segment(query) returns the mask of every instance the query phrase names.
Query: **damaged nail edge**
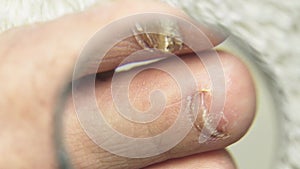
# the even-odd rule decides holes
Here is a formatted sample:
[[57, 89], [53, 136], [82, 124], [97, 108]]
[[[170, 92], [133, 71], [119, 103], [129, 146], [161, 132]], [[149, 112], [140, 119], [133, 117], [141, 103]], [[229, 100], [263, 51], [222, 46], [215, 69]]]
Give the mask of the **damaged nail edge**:
[[[221, 118], [218, 123], [217, 127], [212, 126], [212, 125], [216, 119], [210, 114], [206, 104], [205, 95], [206, 93], [210, 93], [210, 89], [204, 89], [199, 91], [198, 91], [191, 96], [187, 96], [186, 101], [187, 101], [188, 117], [194, 127], [199, 133], [198, 140], [199, 144], [212, 142], [226, 139], [230, 137], [230, 135], [227, 130], [227, 125], [228, 127], [229, 122], [225, 115], [223, 111], [221, 113], [220, 111]], [[222, 119], [225, 123], [220, 126], [220, 122]]]

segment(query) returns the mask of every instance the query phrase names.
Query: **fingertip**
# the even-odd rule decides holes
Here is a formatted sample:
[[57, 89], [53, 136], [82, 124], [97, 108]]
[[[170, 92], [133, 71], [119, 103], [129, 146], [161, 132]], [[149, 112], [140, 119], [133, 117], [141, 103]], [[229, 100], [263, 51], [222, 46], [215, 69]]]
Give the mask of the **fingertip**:
[[256, 92], [254, 82], [252, 76], [247, 67], [238, 57], [226, 52], [219, 52], [222, 62], [225, 77], [226, 81], [225, 86], [226, 84], [226, 98], [224, 110], [224, 116], [227, 118], [228, 122], [227, 130], [231, 132], [231, 141], [235, 142], [245, 135], [252, 123], [255, 115], [256, 109]]

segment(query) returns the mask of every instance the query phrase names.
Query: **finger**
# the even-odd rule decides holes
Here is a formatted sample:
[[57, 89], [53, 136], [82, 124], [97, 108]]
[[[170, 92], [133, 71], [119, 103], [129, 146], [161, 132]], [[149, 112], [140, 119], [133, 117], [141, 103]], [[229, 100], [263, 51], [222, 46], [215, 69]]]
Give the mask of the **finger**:
[[146, 169], [236, 169], [236, 167], [233, 160], [230, 155], [226, 150], [216, 150], [218, 151], [214, 151], [193, 155], [181, 158], [168, 160], [164, 162], [153, 165], [145, 168]]
[[[203, 50], [210, 48], [217, 45], [223, 41], [227, 37], [226, 33], [216, 29], [198, 23], [193, 20], [182, 11], [178, 9], [173, 8], [163, 3], [156, 1], [150, 1], [144, 2], [132, 0], [127, 0], [129, 1], [125, 1], [113, 3], [108, 6], [93, 9], [87, 12], [81, 17], [72, 18], [71, 23], [78, 25], [78, 19], [82, 19], [82, 22], [86, 22], [86, 18], [93, 18], [93, 20], [88, 24], [88, 28], [93, 31], [87, 31], [83, 30], [79, 35], [77, 32], [68, 37], [74, 36], [74, 40], [83, 39], [88, 40], [94, 32], [100, 30], [104, 25], [98, 24], [103, 22], [103, 16], [99, 16], [98, 11], [107, 11], [105, 16], [110, 16], [108, 21], [104, 22], [105, 24], [115, 21], [125, 16], [129, 16], [133, 14], [139, 14], [153, 12], [166, 14], [175, 16], [186, 20], [193, 24], [200, 29], [203, 34], [207, 37], [209, 41], [207, 45], [201, 44], [203, 46]], [[101, 69], [97, 70], [100, 72], [103, 72], [115, 69], [127, 56], [136, 51], [143, 49], [142, 45], [138, 43], [136, 37], [128, 37], [130, 38], [123, 39], [107, 52], [101, 63]], [[190, 39], [193, 37], [189, 29], [190, 25], [178, 24], [178, 30], [182, 39]], [[191, 53], [191, 50], [187, 46], [183, 44], [182, 50], [176, 51], [175, 50], [175, 54], [182, 55], [182, 54]], [[120, 28], [120, 31], [123, 29], [129, 29], [125, 26]], [[118, 32], [111, 32], [111, 34], [115, 34], [120, 33]], [[124, 6], [131, 6], [131, 8], [124, 8]], [[207, 41], [204, 38], [203, 41]], [[86, 74], [90, 74], [87, 71]], [[81, 37], [86, 36], [83, 38]]]
[[[20, 58], [9, 59], [13, 63], [19, 63], [24, 62], [30, 59], [40, 67], [44, 68], [50, 76], [65, 78], [65, 74], [69, 72], [73, 67], [77, 58], [81, 50], [86, 43], [92, 36], [97, 31], [104, 26], [113, 21], [133, 14], [149, 12], [156, 12], [165, 13], [176, 16], [185, 18], [190, 20], [183, 12], [158, 1], [149, 1], [145, 2], [130, 0], [126, 1], [116, 1], [105, 4], [102, 4], [91, 8], [83, 12], [65, 16], [54, 21], [12, 30], [3, 34], [0, 39], [0, 46], [13, 46], [14, 50], [10, 52], [14, 53], [13, 54], [19, 51], [23, 51], [21, 60]], [[115, 69], [123, 59], [131, 53], [142, 48], [133, 37], [119, 43], [108, 53], [103, 62], [105, 65], [101, 71], [102, 72]], [[217, 31], [215, 31], [211, 28], [207, 28], [203, 25], [198, 24], [201, 29], [215, 46], [217, 44], [224, 40], [224, 35]], [[184, 47], [181, 52], [187, 54], [190, 50]], [[34, 50], [23, 50], [26, 49], [31, 49], [31, 44], [34, 44], [35, 48]], [[188, 36], [189, 34], [183, 30], [183, 36]], [[56, 70], [52, 70], [54, 66]], [[130, 8], [125, 7], [130, 5]], [[14, 43], [16, 41], [19, 43]], [[15, 55], [20, 56], [20, 54]]]
[[[236, 141], [243, 136], [248, 129], [252, 121], [255, 110], [255, 91], [251, 76], [246, 67], [241, 61], [234, 56], [224, 52], [219, 52], [220, 60], [224, 69], [226, 98], [224, 108], [224, 117], [219, 124], [217, 130], [218, 135], [214, 138], [202, 144], [198, 143], [199, 130], [194, 126], [187, 136], [177, 145], [170, 150], [162, 154], [152, 157], [140, 159], [136, 159], [120, 157], [105, 151], [92, 142], [86, 135], [79, 123], [71, 103], [66, 114], [66, 133], [65, 138], [74, 164], [80, 167], [86, 167], [90, 165], [94, 165], [98, 167], [104, 167], [100, 165], [109, 165], [104, 162], [110, 161], [118, 167], [138, 168], [169, 159], [187, 156], [197, 153], [223, 148]], [[125, 135], [136, 138], [141, 138], [152, 137], [168, 129], [175, 121], [178, 115], [180, 108], [180, 91], [174, 80], [168, 75], [161, 71], [150, 69], [139, 73], [130, 83], [128, 96], [132, 106], [139, 110], [144, 111], [148, 110], [151, 106], [148, 97], [153, 90], [159, 89], [165, 93], [166, 99], [166, 107], [160, 117], [153, 122], [145, 124], [135, 123], [125, 119], [119, 114], [116, 108], [116, 104], [112, 97], [111, 79], [102, 79], [96, 82], [96, 93], [99, 108], [106, 121], [117, 131]], [[182, 58], [189, 67], [196, 78], [199, 88], [211, 88], [211, 81], [204, 67], [197, 56], [193, 55]], [[153, 64], [161, 64], [166, 67], [173, 66], [179, 69], [180, 67], [171, 57], [167, 61]], [[86, 86], [82, 85], [79, 89], [82, 93], [81, 98], [86, 99]], [[210, 52], [203, 52], [199, 57], [210, 57]], [[129, 151], [131, 147], [124, 147], [120, 146], [120, 151]], [[192, 95], [200, 90], [191, 88], [190, 95]], [[80, 159], [83, 157], [90, 158], [89, 163]], [[207, 95], [205, 102], [210, 103], [211, 98]], [[86, 103], [84, 108], [89, 109], [89, 103]], [[198, 120], [199, 126], [203, 126], [202, 122]], [[95, 161], [103, 161], [96, 165]], [[200, 110], [199, 114], [204, 114]], [[124, 75], [129, 72], [125, 72]]]

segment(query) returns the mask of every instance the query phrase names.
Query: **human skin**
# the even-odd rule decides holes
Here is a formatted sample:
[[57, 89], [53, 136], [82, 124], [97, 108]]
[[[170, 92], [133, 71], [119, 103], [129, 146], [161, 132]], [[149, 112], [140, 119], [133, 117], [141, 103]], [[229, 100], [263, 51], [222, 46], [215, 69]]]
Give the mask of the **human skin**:
[[[65, 16], [53, 21], [13, 29], [0, 35], [0, 97], [0, 154], [6, 154], [0, 158], [0, 168], [56, 168], [55, 150], [53, 146], [53, 109], [60, 90], [66, 82], [66, 78], [74, 66], [76, 59], [87, 40], [102, 26], [118, 18], [140, 12], [162, 12], [180, 16], [185, 15], [178, 10], [156, 2], [119, 1], [106, 5], [97, 6], [80, 13]], [[234, 168], [233, 161], [223, 148], [236, 141], [244, 135], [252, 122], [255, 111], [255, 89], [250, 75], [244, 64], [233, 55], [223, 52], [219, 52], [224, 71], [225, 81], [231, 83], [226, 85], [226, 100], [224, 113], [228, 120], [227, 132], [231, 134], [229, 138], [206, 144], [196, 143], [198, 132], [194, 127], [182, 142], [169, 151], [158, 156], [140, 160], [118, 157], [103, 150], [93, 143], [82, 130], [76, 117], [71, 97], [65, 113], [67, 126], [65, 139], [74, 165], [80, 168], [84, 167], [95, 168], [110, 168], [114, 167], [125, 168], [140, 168], [153, 165], [149, 168], [222, 168], [227, 169]], [[133, 81], [131, 95], [139, 98], [134, 104], [140, 109], [147, 109], [147, 97], [150, 90], [157, 88], [158, 83], [171, 88], [162, 87], [166, 91], [170, 103], [176, 100], [178, 93], [178, 89], [172, 85], [173, 81], [162, 72], [150, 70], [144, 72], [144, 76], [137, 76]], [[96, 84], [97, 97], [99, 104], [105, 102], [104, 108], [108, 119], [119, 119], [111, 105], [112, 101], [109, 91], [110, 83], [109, 77], [102, 86]], [[203, 67], [194, 55], [187, 55], [182, 58], [196, 76], [201, 78], [196, 81], [202, 86], [209, 87], [210, 81], [205, 72]], [[164, 130], [169, 124], [158, 122], [154, 124], [143, 126], [157, 132]], [[147, 83], [146, 90], [140, 93], [135, 92], [134, 88], [140, 87], [142, 82], [151, 82], [155, 75], [160, 77], [156, 84]], [[166, 111], [160, 120], [175, 118], [175, 115]], [[127, 123], [121, 119], [116, 122], [112, 121], [112, 125], [117, 128]], [[107, 65], [108, 70], [115, 69], [116, 64]], [[179, 105], [173, 105], [168, 109], [177, 109]], [[147, 134], [143, 132], [136, 132], [140, 135]], [[215, 39], [216, 43], [221, 40]]]

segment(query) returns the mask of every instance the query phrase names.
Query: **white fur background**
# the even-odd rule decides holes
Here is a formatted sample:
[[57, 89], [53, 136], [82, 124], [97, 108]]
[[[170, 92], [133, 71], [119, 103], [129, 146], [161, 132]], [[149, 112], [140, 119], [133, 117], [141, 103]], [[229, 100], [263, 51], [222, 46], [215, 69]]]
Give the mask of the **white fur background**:
[[[192, 16], [199, 17], [209, 22], [222, 24], [235, 34], [245, 40], [257, 50], [261, 53], [261, 57], [270, 65], [277, 76], [277, 80], [281, 83], [283, 90], [287, 96], [287, 105], [285, 111], [284, 126], [285, 132], [284, 145], [280, 145], [285, 148], [277, 162], [277, 168], [284, 169], [300, 169], [300, 91], [298, 85], [300, 85], [300, 46], [300, 8], [300, 0], [287, 0], [283, 1], [275, 0], [250, 0], [246, 1], [238, 0], [164, 0], [169, 3], [187, 10]], [[13, 27], [36, 22], [51, 20], [67, 13], [83, 10], [98, 1], [96, 0], [7, 0], [0, 0], [0, 33]]]

